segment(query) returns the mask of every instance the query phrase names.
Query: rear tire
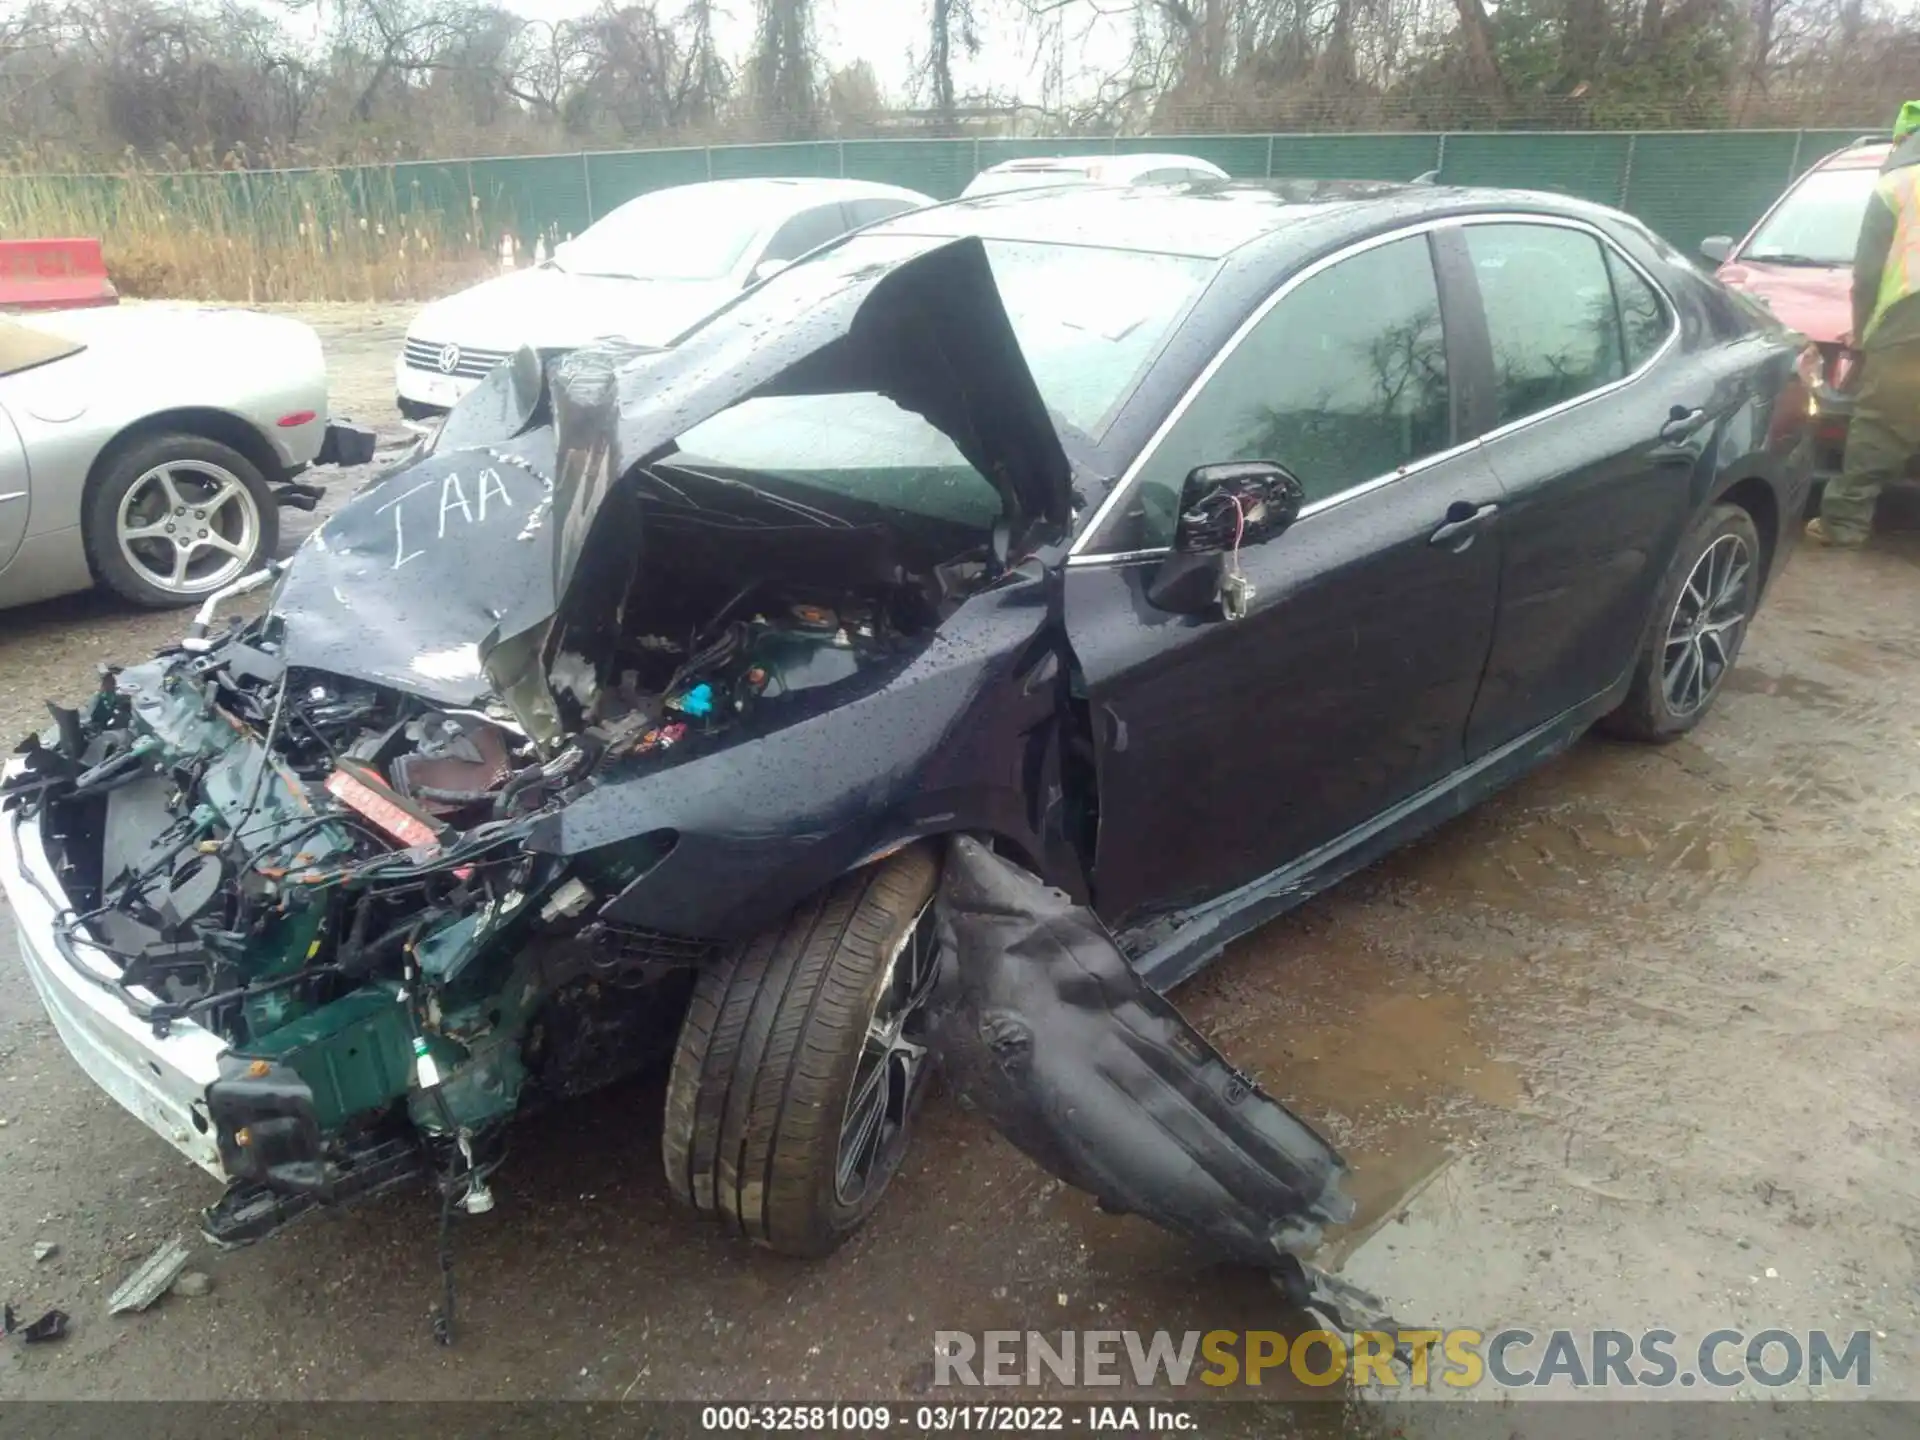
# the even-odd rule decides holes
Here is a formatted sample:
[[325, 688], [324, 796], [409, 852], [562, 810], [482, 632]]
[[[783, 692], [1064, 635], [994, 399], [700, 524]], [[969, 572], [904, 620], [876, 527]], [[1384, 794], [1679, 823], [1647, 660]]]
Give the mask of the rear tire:
[[1764, 555], [1756, 526], [1748, 511], [1729, 502], [1711, 506], [1678, 549], [1660, 594], [1626, 699], [1596, 726], [1606, 735], [1646, 743], [1667, 743], [1689, 732], [1706, 716], [1737, 659], [1757, 602]]
[[[871, 1214], [900, 1164], [928, 1068], [913, 1023], [930, 987], [938, 958], [932, 937], [931, 904], [939, 869], [934, 850], [921, 843], [840, 879], [762, 934], [729, 950], [700, 974], [679, 1037], [666, 1099], [663, 1157], [670, 1186], [678, 1200], [783, 1254], [814, 1259], [832, 1252]], [[856, 1101], [881, 1098], [871, 1132], [855, 1127]], [[870, 1149], [851, 1147], [850, 1140], [871, 1135]]]

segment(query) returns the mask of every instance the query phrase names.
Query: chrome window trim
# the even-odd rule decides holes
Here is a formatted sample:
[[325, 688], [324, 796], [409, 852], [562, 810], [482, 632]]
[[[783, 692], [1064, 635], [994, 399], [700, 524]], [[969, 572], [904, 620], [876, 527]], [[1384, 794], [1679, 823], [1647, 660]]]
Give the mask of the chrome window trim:
[[[1305, 506], [1300, 515], [1301, 520], [1444, 461], [1453, 459], [1520, 429], [1631, 384], [1663, 358], [1679, 336], [1678, 308], [1669, 293], [1642, 265], [1593, 223], [1571, 217], [1523, 212], [1495, 211], [1433, 218], [1357, 242], [1316, 261], [1289, 278], [1255, 308], [1196, 377], [1095, 510], [1069, 550], [1067, 565], [1131, 563], [1168, 554], [1167, 546], [1119, 552], [1087, 553], [1090, 543], [1172, 429], [1225, 362], [1269, 312], [1304, 282], [1348, 259], [1384, 245], [1447, 228], [1481, 224], [1537, 224], [1577, 230], [1592, 236], [1603, 248], [1616, 254], [1652, 289], [1665, 308], [1669, 323], [1666, 337], [1642, 364], [1613, 382], [1518, 419], [1459, 444]], [[1436, 265], [1436, 286], [1441, 283]]]

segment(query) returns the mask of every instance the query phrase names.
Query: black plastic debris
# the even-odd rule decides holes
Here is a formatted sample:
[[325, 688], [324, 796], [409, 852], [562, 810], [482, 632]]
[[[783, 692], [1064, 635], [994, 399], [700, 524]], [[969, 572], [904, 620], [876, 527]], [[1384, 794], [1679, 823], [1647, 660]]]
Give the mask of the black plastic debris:
[[9, 1304], [4, 1307], [3, 1322], [4, 1334], [10, 1338], [16, 1336], [25, 1344], [50, 1343], [64, 1338], [67, 1334], [70, 1318], [67, 1313], [56, 1308], [49, 1310], [28, 1325], [20, 1326], [15, 1309]]
[[1355, 1208], [1340, 1186], [1347, 1167], [1328, 1142], [1238, 1071], [1133, 970], [1095, 914], [974, 840], [960, 837], [951, 846], [937, 902], [946, 965], [929, 1010], [932, 1044], [956, 1090], [1031, 1158], [1114, 1213], [1132, 1213], [1195, 1241], [1220, 1258], [1275, 1271], [1318, 1242], [1323, 1225], [1347, 1222]]
[[56, 1308], [50, 1310], [19, 1332], [24, 1343], [29, 1344], [53, 1342], [64, 1338], [67, 1333], [69, 1320], [67, 1313]]

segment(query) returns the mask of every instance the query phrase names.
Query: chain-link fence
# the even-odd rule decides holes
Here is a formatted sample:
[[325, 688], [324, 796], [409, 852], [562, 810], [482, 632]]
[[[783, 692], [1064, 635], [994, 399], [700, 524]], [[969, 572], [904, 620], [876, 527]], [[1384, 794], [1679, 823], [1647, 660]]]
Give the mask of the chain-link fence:
[[[1680, 247], [1690, 249], [1708, 234], [1744, 232], [1788, 183], [1821, 157], [1860, 136], [1858, 130], [1772, 130], [1215, 134], [1063, 140], [1053, 138], [859, 139], [409, 162], [334, 171], [284, 170], [160, 176], [165, 191], [185, 198], [196, 189], [213, 187], [242, 212], [292, 214], [322, 172], [349, 197], [362, 197], [376, 224], [431, 220], [436, 233], [493, 239], [510, 231], [522, 246], [573, 235], [630, 198], [666, 186], [733, 177], [840, 176], [902, 185], [943, 199], [955, 196], [979, 169], [1010, 158], [1075, 153], [1182, 152], [1210, 160], [1238, 178], [1290, 177], [1406, 180], [1436, 169], [1441, 183], [1555, 191], [1616, 206], [1636, 215]], [[71, 186], [96, 191], [125, 183], [113, 177], [0, 177], [0, 202], [10, 185]]]

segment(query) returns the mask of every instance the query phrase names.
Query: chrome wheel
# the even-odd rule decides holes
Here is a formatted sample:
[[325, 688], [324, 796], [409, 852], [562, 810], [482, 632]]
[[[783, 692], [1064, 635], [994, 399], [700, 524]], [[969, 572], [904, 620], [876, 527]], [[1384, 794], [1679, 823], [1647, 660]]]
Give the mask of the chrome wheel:
[[1675, 717], [1686, 717], [1701, 709], [1711, 698], [1732, 663], [1751, 609], [1752, 555], [1741, 535], [1721, 535], [1699, 558], [1677, 598], [1667, 631], [1662, 670], [1662, 686], [1667, 707]]
[[843, 1206], [856, 1204], [874, 1182], [888, 1177], [905, 1139], [908, 1119], [927, 1070], [922, 1015], [938, 974], [939, 949], [931, 901], [921, 908], [891, 957], [879, 985], [844, 1113], [835, 1170], [835, 1195]]
[[252, 567], [261, 540], [261, 516], [254, 496], [237, 476], [220, 465], [201, 459], [182, 459], [155, 466], [138, 477], [122, 497], [116, 513], [115, 535], [120, 553], [137, 575], [163, 592], [182, 595], [204, 594], [233, 580]]

